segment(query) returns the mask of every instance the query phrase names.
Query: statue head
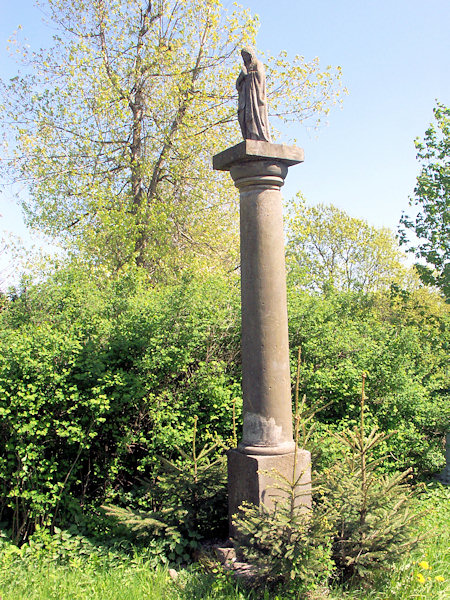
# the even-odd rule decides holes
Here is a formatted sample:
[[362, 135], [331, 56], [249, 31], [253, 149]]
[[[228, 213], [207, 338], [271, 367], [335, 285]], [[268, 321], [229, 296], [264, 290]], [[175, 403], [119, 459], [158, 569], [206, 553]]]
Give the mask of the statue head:
[[244, 47], [241, 51], [241, 55], [246, 66], [250, 65], [255, 62], [256, 58], [256, 54], [253, 48], [249, 46], [248, 47]]

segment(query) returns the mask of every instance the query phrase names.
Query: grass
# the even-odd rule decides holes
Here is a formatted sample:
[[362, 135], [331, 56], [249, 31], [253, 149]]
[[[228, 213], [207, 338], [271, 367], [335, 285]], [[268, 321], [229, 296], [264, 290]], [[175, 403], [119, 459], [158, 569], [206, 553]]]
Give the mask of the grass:
[[113, 570], [98, 569], [91, 565], [84, 564], [79, 567], [53, 564], [45, 564], [37, 565], [29, 564], [9, 572], [2, 586], [2, 600], [42, 600], [47, 599], [76, 600], [80, 599], [101, 600], [119, 599], [124, 600], [132, 600], [169, 597], [166, 593], [166, 579], [164, 571], [154, 572], [148, 569], [117, 568]]
[[171, 578], [167, 567], [155, 566], [153, 562], [139, 557], [122, 557], [121, 561], [104, 555], [93, 555], [86, 558], [71, 558], [63, 563], [42, 556], [26, 558], [15, 552], [4, 552], [0, 557], [0, 600], [170, 600], [246, 600], [247, 596], [239, 588], [235, 581], [222, 574], [215, 576], [199, 572], [194, 567], [180, 571], [176, 583]]
[[0, 576], [1, 600], [154, 600], [213, 600], [220, 598], [227, 600], [245, 600], [235, 583], [228, 581], [221, 581], [219, 591], [214, 577], [192, 573], [183, 573], [180, 577], [180, 583], [174, 583], [169, 576], [166, 568], [152, 568], [144, 562], [141, 566], [126, 564], [110, 569], [85, 563], [78, 567], [74, 565], [42, 564], [38, 565], [30, 563], [11, 570]]
[[[192, 568], [181, 571], [176, 583], [169, 577], [167, 568], [155, 566], [154, 561], [139, 555], [120, 558], [106, 554], [92, 554], [85, 558], [72, 554], [64, 563], [41, 552], [25, 554], [7, 544], [0, 552], [0, 600], [197, 600], [286, 600], [282, 597], [272, 598], [267, 592], [263, 595], [245, 591], [230, 578], [222, 574], [211, 576]], [[433, 484], [430, 488], [418, 501], [418, 509], [424, 513], [420, 525], [421, 532], [426, 536], [414, 553], [395, 565], [386, 565], [386, 573], [381, 575], [370, 589], [366, 588], [333, 586], [324, 600], [449, 600], [450, 593], [450, 489]], [[322, 600], [319, 593], [316, 600]]]

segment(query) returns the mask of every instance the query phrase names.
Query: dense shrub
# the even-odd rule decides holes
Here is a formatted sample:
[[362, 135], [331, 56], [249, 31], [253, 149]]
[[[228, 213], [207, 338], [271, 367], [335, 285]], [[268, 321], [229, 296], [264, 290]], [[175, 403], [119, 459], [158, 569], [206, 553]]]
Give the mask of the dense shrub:
[[75, 510], [74, 504], [102, 499], [115, 488], [131, 486], [139, 475], [155, 479], [160, 469], [158, 455], [170, 458], [175, 451], [175, 444], [182, 447], [190, 441], [194, 417], [199, 416], [199, 438], [211, 437], [213, 430], [223, 437], [229, 437], [231, 429], [231, 403], [239, 388], [239, 375], [235, 361], [238, 345], [236, 326], [236, 295], [226, 282], [187, 280], [172, 288], [148, 289], [138, 280], [125, 280], [101, 287], [79, 272], [62, 272], [44, 284], [22, 291], [3, 314], [0, 329], [0, 412], [2, 416], [0, 474], [2, 519], [10, 522], [17, 539], [25, 539], [37, 524], [53, 524], [59, 511]]
[[407, 554], [417, 545], [418, 539], [414, 531], [419, 515], [411, 509], [413, 492], [407, 483], [410, 474], [410, 470], [394, 475], [380, 475], [379, 466], [383, 459], [376, 459], [376, 448], [387, 438], [374, 428], [366, 435], [362, 426], [341, 434], [338, 438], [346, 451], [344, 457], [331, 468], [324, 470], [321, 491], [325, 505], [329, 507], [329, 513], [335, 527], [332, 556], [339, 575], [342, 579], [354, 578], [370, 582], [378, 572], [395, 563], [402, 555]]
[[[238, 424], [240, 419], [239, 282], [234, 276], [185, 276], [177, 285], [148, 286], [137, 271], [106, 282], [74, 268], [67, 268], [39, 284], [24, 286], [11, 295], [0, 315], [0, 520], [8, 523], [17, 539], [25, 540], [37, 524], [54, 524], [78, 518], [80, 506], [107, 501], [157, 511], [162, 503], [156, 484], [163, 472], [160, 456], [173, 461], [179, 457], [177, 446], [185, 451], [190, 448], [194, 419], [198, 418], [198, 441], [201, 445], [218, 437], [226, 442], [232, 438], [232, 407], [235, 403]], [[389, 294], [332, 293], [320, 296], [290, 289], [289, 294], [290, 328], [294, 372], [297, 348], [302, 347], [301, 384], [309, 403], [332, 402], [318, 417], [317, 437], [322, 439], [316, 465], [327, 466], [336, 445], [330, 433], [353, 424], [357, 418], [360, 374], [367, 370], [367, 423], [385, 432], [398, 430], [398, 435], [387, 439], [380, 451], [390, 456], [385, 468], [395, 470], [413, 466], [420, 474], [440, 469], [442, 462], [441, 436], [449, 421], [447, 361], [449, 308], [425, 290], [407, 294], [394, 290]], [[139, 480], [145, 478], [154, 492], [142, 491]]]
[[355, 425], [358, 420], [359, 409], [358, 402], [361, 372], [367, 372], [366, 384], [368, 423], [387, 433], [398, 432], [379, 447], [379, 451], [390, 456], [385, 468], [395, 471], [413, 466], [416, 473], [429, 474], [440, 470], [443, 461], [442, 442], [443, 434], [450, 425], [450, 393], [448, 372], [449, 326], [450, 312], [447, 305], [431, 292], [424, 289], [411, 293], [403, 293], [393, 290], [388, 294], [331, 293], [320, 297], [290, 290], [290, 325], [293, 372], [295, 368], [296, 350], [301, 345], [302, 353], [301, 382], [303, 391], [312, 405], [322, 398], [332, 404], [318, 415], [319, 424], [317, 440], [326, 437], [326, 442], [321, 444], [324, 452], [317, 459], [332, 459], [334, 440], [328, 433]]
[[177, 448], [180, 455], [177, 460], [171, 461], [160, 457], [166, 470], [155, 482], [143, 481], [140, 494], [135, 492], [128, 497], [124, 507], [109, 505], [101, 507], [119, 526], [129, 537], [142, 541], [159, 539], [169, 560], [173, 562], [185, 562], [198, 553], [202, 540], [223, 539], [228, 535], [226, 480], [226, 462], [224, 454], [217, 456], [218, 443], [206, 444], [200, 449], [197, 444], [197, 420], [195, 418], [191, 452], [186, 454], [181, 448]]

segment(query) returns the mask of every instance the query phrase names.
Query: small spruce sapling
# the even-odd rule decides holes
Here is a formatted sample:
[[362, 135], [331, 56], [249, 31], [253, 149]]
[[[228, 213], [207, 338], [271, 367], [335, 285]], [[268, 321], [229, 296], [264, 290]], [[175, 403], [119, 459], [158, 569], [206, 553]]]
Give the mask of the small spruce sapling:
[[107, 505], [102, 508], [138, 537], [163, 537], [167, 542], [169, 560], [180, 561], [187, 561], [198, 548], [201, 540], [224, 536], [227, 527], [226, 508], [225, 462], [223, 456], [216, 453], [220, 443], [206, 444], [198, 451], [197, 446], [197, 415], [194, 419], [192, 453], [187, 453], [177, 446], [182, 462], [175, 462], [159, 457], [166, 471], [158, 480], [158, 492], [162, 499], [163, 506], [159, 511], [149, 512]]
[[365, 431], [365, 374], [363, 374], [361, 399], [360, 426], [334, 436], [342, 445], [345, 452], [344, 460], [325, 471], [322, 484], [323, 501], [332, 510], [337, 532], [333, 545], [333, 558], [343, 579], [353, 578], [368, 581], [372, 580], [376, 572], [389, 566], [399, 557], [413, 548], [418, 543], [418, 536], [414, 535], [413, 525], [420, 516], [410, 510], [410, 501], [413, 493], [407, 483], [411, 475], [411, 468], [393, 476], [380, 475], [376, 470], [385, 459], [383, 456], [379, 457], [378, 447], [393, 434], [385, 434], [378, 431], [375, 425], [367, 435]]

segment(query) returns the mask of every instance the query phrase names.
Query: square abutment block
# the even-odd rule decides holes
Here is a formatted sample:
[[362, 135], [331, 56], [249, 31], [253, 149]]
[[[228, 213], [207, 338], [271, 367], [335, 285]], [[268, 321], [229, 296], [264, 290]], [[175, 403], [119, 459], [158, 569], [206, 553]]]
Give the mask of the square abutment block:
[[[281, 483], [276, 479], [275, 471], [292, 481], [294, 462], [294, 452], [280, 455], [248, 455], [234, 449], [228, 452], [228, 489], [229, 523], [230, 537], [234, 536], [235, 530], [232, 524], [232, 516], [237, 513], [239, 507], [244, 501], [259, 506], [263, 503], [267, 508], [273, 508], [275, 501], [279, 502], [283, 492], [276, 487]], [[302, 449], [297, 449], [296, 477], [300, 476], [297, 505], [311, 507], [311, 461], [310, 452]]]

